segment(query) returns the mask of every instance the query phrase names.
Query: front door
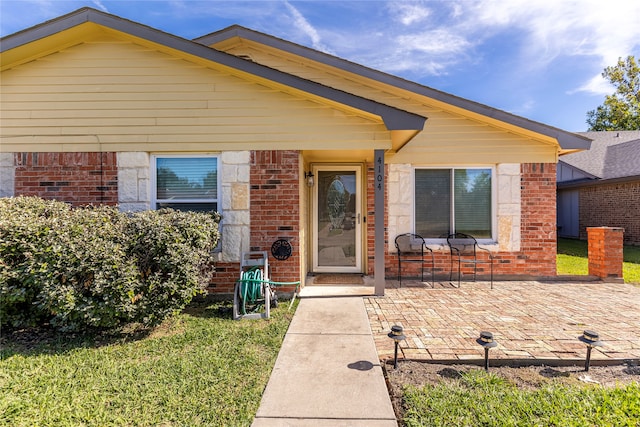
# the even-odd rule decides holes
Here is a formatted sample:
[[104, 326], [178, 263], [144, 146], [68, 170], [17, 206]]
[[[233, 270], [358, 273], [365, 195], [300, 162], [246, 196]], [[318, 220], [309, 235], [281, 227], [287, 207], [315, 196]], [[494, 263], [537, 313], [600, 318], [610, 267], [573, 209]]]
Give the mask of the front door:
[[313, 169], [316, 180], [316, 184], [313, 189], [313, 240], [314, 244], [313, 257], [313, 272], [354, 273], [362, 273], [362, 227], [363, 223], [362, 212], [361, 178], [362, 170], [360, 166], [316, 165]]

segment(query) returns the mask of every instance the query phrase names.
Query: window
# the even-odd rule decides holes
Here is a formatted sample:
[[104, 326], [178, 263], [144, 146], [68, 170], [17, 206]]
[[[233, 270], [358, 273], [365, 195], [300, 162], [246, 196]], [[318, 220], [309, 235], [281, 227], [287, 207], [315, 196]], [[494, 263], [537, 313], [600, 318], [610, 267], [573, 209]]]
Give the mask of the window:
[[445, 238], [448, 234], [459, 232], [472, 235], [480, 239], [492, 239], [492, 168], [455, 168], [453, 169], [415, 169], [415, 233], [427, 238]]
[[180, 155], [154, 156], [152, 160], [152, 174], [153, 208], [157, 209], [164, 208], [172, 208], [177, 210], [200, 211], [219, 211], [219, 176], [218, 157], [209, 155], [192, 156]]

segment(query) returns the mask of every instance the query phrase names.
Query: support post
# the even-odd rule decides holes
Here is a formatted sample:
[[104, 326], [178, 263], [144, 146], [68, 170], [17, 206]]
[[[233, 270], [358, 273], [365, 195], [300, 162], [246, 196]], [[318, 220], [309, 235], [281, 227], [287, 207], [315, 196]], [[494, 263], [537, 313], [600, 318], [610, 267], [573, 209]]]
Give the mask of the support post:
[[375, 249], [374, 254], [375, 258], [374, 269], [375, 296], [384, 296], [385, 284], [385, 225], [384, 221], [385, 207], [385, 175], [384, 150], [374, 150], [374, 204], [375, 212], [374, 219], [375, 223], [374, 244]]

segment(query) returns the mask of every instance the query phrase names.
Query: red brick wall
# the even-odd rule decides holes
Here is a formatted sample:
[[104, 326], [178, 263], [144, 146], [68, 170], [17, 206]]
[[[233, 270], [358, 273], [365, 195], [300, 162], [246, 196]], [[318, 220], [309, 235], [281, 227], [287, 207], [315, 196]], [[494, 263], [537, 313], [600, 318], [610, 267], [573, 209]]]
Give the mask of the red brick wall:
[[117, 178], [117, 162], [116, 153], [85, 152], [85, 153], [14, 153], [15, 175], [15, 195], [34, 196], [68, 202], [75, 206], [94, 204], [116, 205], [118, 201]]
[[556, 231], [556, 163], [531, 163], [533, 164], [521, 164], [521, 251], [516, 255], [500, 254], [500, 263], [499, 274], [529, 275], [536, 277], [556, 275], [557, 236]]
[[582, 188], [579, 193], [579, 217], [580, 239], [587, 239], [586, 227], [619, 227], [624, 229], [624, 242], [628, 244], [640, 244], [640, 181], [623, 183], [596, 185]]
[[231, 294], [233, 293], [236, 280], [238, 280], [240, 275], [239, 270], [239, 263], [219, 262], [215, 262], [215, 271], [207, 289], [209, 293], [226, 294]]
[[[300, 196], [299, 189], [300, 181], [299, 172], [300, 168], [298, 151], [253, 151], [251, 157], [250, 191], [251, 217], [250, 242], [252, 251], [267, 251], [269, 255], [270, 279], [274, 281], [283, 282], [297, 281], [301, 280], [300, 264], [300, 243], [298, 239], [300, 226]], [[286, 238], [292, 246], [292, 254], [287, 260], [281, 261], [272, 257], [270, 249], [273, 243], [279, 238]], [[293, 289], [281, 288], [284, 292]]]
[[617, 278], [622, 279], [623, 275], [623, 235], [624, 233], [622, 228], [603, 227], [591, 227], [587, 229], [588, 239], [588, 269], [589, 275], [593, 275], [605, 279]]
[[[251, 156], [250, 187], [250, 251], [267, 251], [269, 258], [270, 280], [278, 282], [293, 282], [301, 280], [300, 263], [300, 243], [298, 239], [300, 225], [299, 164], [299, 153], [295, 151], [272, 151], [252, 151]], [[239, 263], [216, 263], [216, 269], [210, 290], [217, 293], [232, 293], [235, 282], [239, 277]], [[271, 254], [271, 245], [280, 238], [286, 238], [292, 246], [292, 255], [286, 260], [276, 260]], [[278, 291], [289, 292], [294, 290], [295, 286], [290, 287], [278, 287]]]

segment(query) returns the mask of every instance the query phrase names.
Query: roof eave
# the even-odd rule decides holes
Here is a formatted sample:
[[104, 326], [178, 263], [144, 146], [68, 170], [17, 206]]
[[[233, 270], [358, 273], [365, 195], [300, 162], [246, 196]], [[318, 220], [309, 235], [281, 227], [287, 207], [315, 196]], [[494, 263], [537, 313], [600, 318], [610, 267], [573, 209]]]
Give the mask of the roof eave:
[[596, 178], [591, 180], [587, 179], [576, 180], [572, 181], [566, 181], [557, 183], [557, 189], [565, 189], [585, 187], [596, 186], [610, 184], [619, 184], [629, 182], [640, 181], [640, 175], [635, 175], [633, 176], [619, 177], [615, 178], [603, 179]]

